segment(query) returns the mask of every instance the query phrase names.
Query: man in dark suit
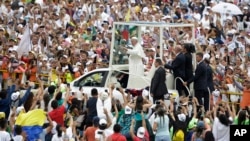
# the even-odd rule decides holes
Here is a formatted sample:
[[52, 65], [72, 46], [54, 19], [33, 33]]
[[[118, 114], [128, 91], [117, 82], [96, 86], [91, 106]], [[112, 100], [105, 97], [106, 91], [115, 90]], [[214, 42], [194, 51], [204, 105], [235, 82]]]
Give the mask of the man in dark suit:
[[156, 60], [155, 58], [155, 62], [154, 64], [156, 68], [156, 70], [153, 77], [151, 81], [150, 89], [150, 93], [153, 98], [154, 104], [156, 100], [164, 100], [164, 95], [168, 93], [167, 87], [165, 83], [166, 77], [166, 72], [164, 68], [162, 67], [162, 63], [161, 59], [157, 58]]
[[[200, 53], [196, 53], [197, 66], [195, 71], [195, 75], [191, 78], [185, 82], [184, 81], [184, 85], [190, 84], [190, 83], [194, 82], [194, 86], [195, 96], [197, 99], [199, 103], [199, 105], [204, 105], [209, 105], [209, 96], [206, 95], [207, 87], [207, 67], [205, 63], [203, 61], [203, 53], [199, 52]], [[204, 98], [204, 104], [203, 103], [202, 98]], [[205, 109], [206, 110], [209, 108], [206, 106]]]
[[[182, 47], [180, 45], [176, 45], [176, 47], [174, 49], [176, 56], [174, 60], [173, 60], [171, 65], [167, 64], [165, 64], [165, 68], [173, 70], [174, 79], [178, 77], [179, 77], [184, 80], [185, 80], [185, 56], [182, 52]], [[177, 79], [176, 84], [176, 88], [180, 96], [184, 95], [183, 94], [183, 90], [185, 89], [182, 83], [179, 79]]]

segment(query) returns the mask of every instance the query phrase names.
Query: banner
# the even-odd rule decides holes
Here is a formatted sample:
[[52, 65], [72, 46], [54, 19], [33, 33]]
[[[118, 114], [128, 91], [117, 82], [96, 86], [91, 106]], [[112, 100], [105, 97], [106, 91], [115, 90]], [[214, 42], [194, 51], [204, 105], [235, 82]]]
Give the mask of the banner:
[[16, 51], [17, 51], [19, 59], [23, 54], [28, 54], [28, 53], [31, 49], [31, 41], [30, 34], [30, 30], [28, 25], [26, 25], [25, 30], [23, 34], [23, 36], [22, 36], [17, 49]]

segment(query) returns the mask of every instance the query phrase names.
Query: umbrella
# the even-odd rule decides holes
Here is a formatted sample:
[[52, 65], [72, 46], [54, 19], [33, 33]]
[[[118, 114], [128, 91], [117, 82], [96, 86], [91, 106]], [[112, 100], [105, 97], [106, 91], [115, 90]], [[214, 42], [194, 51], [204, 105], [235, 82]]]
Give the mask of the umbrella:
[[217, 12], [223, 14], [229, 13], [230, 14], [235, 15], [239, 15], [243, 14], [239, 7], [231, 3], [220, 2], [220, 3], [212, 7], [212, 11]]

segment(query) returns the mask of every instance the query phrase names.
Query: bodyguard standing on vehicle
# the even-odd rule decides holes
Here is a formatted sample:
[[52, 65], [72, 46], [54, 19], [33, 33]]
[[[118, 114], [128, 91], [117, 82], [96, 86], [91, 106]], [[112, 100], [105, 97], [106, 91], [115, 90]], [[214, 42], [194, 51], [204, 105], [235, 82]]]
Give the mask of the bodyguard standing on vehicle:
[[[176, 45], [174, 49], [175, 53], [176, 56], [172, 62], [172, 64], [171, 65], [167, 64], [165, 64], [165, 68], [173, 70], [174, 79], [178, 77], [179, 77], [184, 80], [185, 80], [185, 60], [186, 62], [184, 54], [182, 52], [182, 47], [180, 45]], [[184, 87], [182, 83], [179, 79], [177, 79], [176, 84], [176, 88], [180, 96], [184, 95], [182, 93], [184, 89]]]
[[[199, 103], [199, 105], [208, 105], [206, 104], [209, 103], [209, 96], [207, 99], [206, 93], [205, 93], [207, 89], [207, 67], [205, 63], [203, 61], [203, 53], [199, 52], [200, 53], [196, 53], [197, 66], [196, 68], [194, 77], [191, 78], [182, 84], [187, 85], [193, 82], [194, 82], [194, 86], [195, 96], [197, 99]], [[204, 98], [204, 104], [203, 103], [202, 98]]]
[[164, 68], [162, 66], [162, 60], [158, 58], [154, 60], [156, 61], [155, 62], [154, 64], [156, 68], [154, 75], [151, 81], [150, 89], [150, 93], [153, 98], [154, 104], [156, 100], [164, 100], [164, 95], [168, 93], [167, 87], [165, 83], [166, 77], [166, 72]]

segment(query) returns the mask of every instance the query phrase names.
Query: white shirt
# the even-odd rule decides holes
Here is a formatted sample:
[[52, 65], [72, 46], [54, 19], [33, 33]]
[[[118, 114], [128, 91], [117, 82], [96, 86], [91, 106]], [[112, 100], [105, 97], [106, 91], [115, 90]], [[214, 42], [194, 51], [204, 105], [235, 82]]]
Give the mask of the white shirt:
[[13, 140], [16, 141], [23, 141], [23, 136], [19, 135], [15, 135], [17, 136], [13, 137]]
[[104, 141], [104, 140], [101, 134], [98, 134], [98, 132], [101, 132], [99, 131], [104, 132], [106, 138], [113, 134], [113, 131], [108, 129], [103, 130], [97, 129], [95, 132], [95, 139], [99, 139], [99, 141]]
[[53, 141], [63, 141], [63, 140], [66, 136], [69, 140], [72, 139], [73, 135], [73, 131], [71, 127], [69, 127], [66, 129], [66, 133], [63, 132], [62, 135], [62, 137], [58, 137], [57, 133], [53, 135], [52, 140]]
[[109, 15], [104, 12], [103, 13], [102, 11], [101, 16], [102, 21], [108, 21], [109, 17]]
[[11, 139], [10, 134], [8, 132], [4, 131], [0, 131], [0, 141], [10, 141]]
[[229, 141], [230, 133], [230, 127], [228, 126], [223, 125], [219, 120], [217, 117], [215, 117], [213, 126], [212, 131], [212, 132], [214, 136], [216, 141]]

